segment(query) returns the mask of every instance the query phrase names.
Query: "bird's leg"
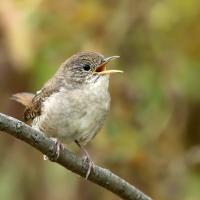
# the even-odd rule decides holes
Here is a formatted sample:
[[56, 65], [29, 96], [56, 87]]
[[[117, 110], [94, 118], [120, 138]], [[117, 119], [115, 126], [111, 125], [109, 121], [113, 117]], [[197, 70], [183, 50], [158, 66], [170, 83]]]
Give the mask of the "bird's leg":
[[85, 156], [84, 157], [84, 162], [87, 162], [89, 166], [88, 167], [88, 168], [85, 179], [88, 179], [89, 176], [93, 167], [94, 167], [94, 163], [91, 158], [89, 154], [85, 148], [84, 148], [76, 139], [75, 142], [81, 150]]
[[44, 155], [44, 160], [49, 160], [49, 159], [53, 161], [57, 160], [59, 156], [60, 152], [60, 150], [63, 150], [64, 149], [64, 145], [56, 138], [50, 137], [50, 138], [55, 144], [55, 151], [56, 149], [55, 154], [53, 157], [49, 158], [48, 156]]

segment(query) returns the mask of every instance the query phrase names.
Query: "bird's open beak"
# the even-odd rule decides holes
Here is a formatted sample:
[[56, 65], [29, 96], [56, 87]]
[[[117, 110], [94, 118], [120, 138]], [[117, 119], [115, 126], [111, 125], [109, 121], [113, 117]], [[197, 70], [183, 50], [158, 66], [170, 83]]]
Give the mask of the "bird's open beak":
[[94, 72], [94, 74], [104, 75], [104, 74], [119, 73], [123, 73], [123, 71], [119, 70], [107, 70], [106, 68], [106, 64], [115, 59], [119, 58], [121, 56], [110, 56], [112, 57], [108, 57], [104, 59], [103, 63], [96, 68]]

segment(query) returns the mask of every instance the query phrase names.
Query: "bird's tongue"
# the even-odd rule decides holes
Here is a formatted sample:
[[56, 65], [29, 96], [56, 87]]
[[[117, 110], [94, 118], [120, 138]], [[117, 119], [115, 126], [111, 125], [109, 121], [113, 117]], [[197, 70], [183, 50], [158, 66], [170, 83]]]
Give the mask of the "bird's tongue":
[[104, 65], [100, 65], [100, 66], [96, 68], [95, 73], [96, 74], [103, 75], [104, 74], [119, 73], [123, 73], [123, 71], [119, 70], [107, 70], [106, 68], [106, 64], [102, 64]]
[[106, 70], [106, 64], [101, 64], [103, 65], [98, 66], [95, 71], [96, 72], [98, 73]]

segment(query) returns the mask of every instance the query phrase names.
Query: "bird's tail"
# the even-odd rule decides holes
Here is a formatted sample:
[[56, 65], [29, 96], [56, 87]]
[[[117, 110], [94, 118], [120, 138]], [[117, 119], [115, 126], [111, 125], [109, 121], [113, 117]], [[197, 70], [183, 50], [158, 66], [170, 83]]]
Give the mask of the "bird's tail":
[[30, 93], [22, 92], [24, 93], [17, 93], [13, 95], [12, 95], [11, 99], [18, 102], [26, 107], [28, 107], [28, 104], [29, 106], [34, 96], [34, 94]]

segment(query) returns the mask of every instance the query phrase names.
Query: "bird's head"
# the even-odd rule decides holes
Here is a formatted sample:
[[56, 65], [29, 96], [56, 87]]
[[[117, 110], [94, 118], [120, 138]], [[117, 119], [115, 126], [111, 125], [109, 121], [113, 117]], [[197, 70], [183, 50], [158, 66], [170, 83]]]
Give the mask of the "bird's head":
[[63, 63], [64, 76], [68, 83], [73, 84], [82, 85], [91, 83], [95, 83], [103, 77], [108, 79], [110, 74], [116, 73], [120, 73], [123, 71], [117, 70], [107, 70], [106, 65], [111, 61], [115, 59], [119, 58], [119, 56], [104, 57], [104, 56], [96, 52], [82, 52], [72, 56], [67, 60]]

